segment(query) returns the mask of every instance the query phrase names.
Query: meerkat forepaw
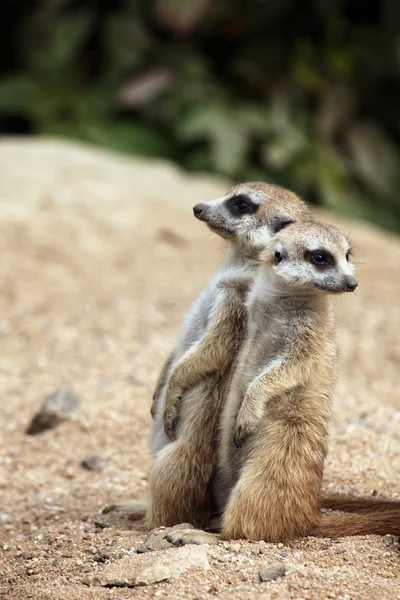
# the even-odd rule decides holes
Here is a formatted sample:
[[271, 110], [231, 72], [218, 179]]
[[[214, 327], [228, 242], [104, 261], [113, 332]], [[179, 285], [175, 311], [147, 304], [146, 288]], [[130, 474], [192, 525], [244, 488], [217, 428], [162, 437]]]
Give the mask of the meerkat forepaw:
[[176, 439], [176, 428], [178, 420], [178, 416], [176, 412], [164, 412], [164, 426], [165, 432], [170, 440], [173, 441]]
[[211, 533], [208, 533], [202, 530], [196, 530], [190, 529], [188, 530], [181, 530], [171, 531], [162, 538], [165, 539], [170, 543], [175, 546], [182, 546], [188, 544], [194, 544], [198, 545], [209, 544], [215, 544], [219, 541], [219, 536]]
[[247, 440], [250, 435], [250, 432], [240, 425], [237, 425], [235, 431], [233, 438], [233, 442], [235, 446], [239, 449], [243, 447]]

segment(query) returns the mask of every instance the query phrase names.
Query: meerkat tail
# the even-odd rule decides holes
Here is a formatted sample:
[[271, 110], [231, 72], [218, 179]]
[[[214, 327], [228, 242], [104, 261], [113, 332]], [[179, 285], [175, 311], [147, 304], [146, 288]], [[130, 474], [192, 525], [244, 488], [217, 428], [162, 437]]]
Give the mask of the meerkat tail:
[[323, 497], [321, 503], [322, 508], [333, 510], [338, 510], [343, 512], [358, 513], [366, 513], [380, 511], [400, 510], [400, 501], [375, 498], [356, 497], [354, 496], [343, 494], [335, 494], [335, 495]]
[[318, 537], [340, 537], [362, 535], [384, 535], [389, 534], [396, 535], [400, 535], [400, 509], [396, 510], [380, 511], [363, 514], [327, 515], [321, 515], [319, 522], [311, 529], [310, 535]]

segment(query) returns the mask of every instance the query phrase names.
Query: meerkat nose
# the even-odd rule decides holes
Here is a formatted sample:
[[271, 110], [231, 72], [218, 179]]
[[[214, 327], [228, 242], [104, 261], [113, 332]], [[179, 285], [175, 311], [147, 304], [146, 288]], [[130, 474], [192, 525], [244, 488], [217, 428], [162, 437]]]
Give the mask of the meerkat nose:
[[202, 213], [204, 209], [204, 205], [202, 204], [198, 204], [193, 207], [194, 216], [199, 217]]
[[350, 276], [345, 278], [345, 291], [351, 292], [355, 290], [358, 286], [358, 283], [354, 277]]

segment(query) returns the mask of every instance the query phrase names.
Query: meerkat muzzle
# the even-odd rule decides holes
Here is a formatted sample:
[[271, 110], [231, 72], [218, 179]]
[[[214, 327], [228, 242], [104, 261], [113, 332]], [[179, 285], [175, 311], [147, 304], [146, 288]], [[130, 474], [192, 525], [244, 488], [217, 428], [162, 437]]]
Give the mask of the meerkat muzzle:
[[346, 292], [352, 292], [358, 287], [358, 283], [356, 279], [352, 276], [348, 276], [350, 277], [346, 277], [344, 284], [344, 288]]

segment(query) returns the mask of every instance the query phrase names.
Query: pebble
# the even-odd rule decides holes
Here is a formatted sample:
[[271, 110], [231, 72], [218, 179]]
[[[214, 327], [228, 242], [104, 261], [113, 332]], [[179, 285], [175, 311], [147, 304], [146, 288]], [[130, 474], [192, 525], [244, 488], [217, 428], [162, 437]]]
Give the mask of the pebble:
[[276, 565], [269, 567], [265, 567], [260, 569], [259, 574], [261, 581], [265, 582], [274, 580], [281, 577], [285, 576], [287, 572], [287, 566], [280, 564], [282, 565]]
[[33, 417], [26, 430], [26, 435], [36, 435], [57, 426], [64, 421], [70, 419], [79, 406], [80, 400], [69, 390], [65, 388], [59, 388], [52, 394], [45, 399], [38, 411]]
[[90, 455], [81, 461], [81, 467], [87, 470], [92, 471], [100, 471], [104, 468], [105, 462], [103, 458], [99, 455]]

